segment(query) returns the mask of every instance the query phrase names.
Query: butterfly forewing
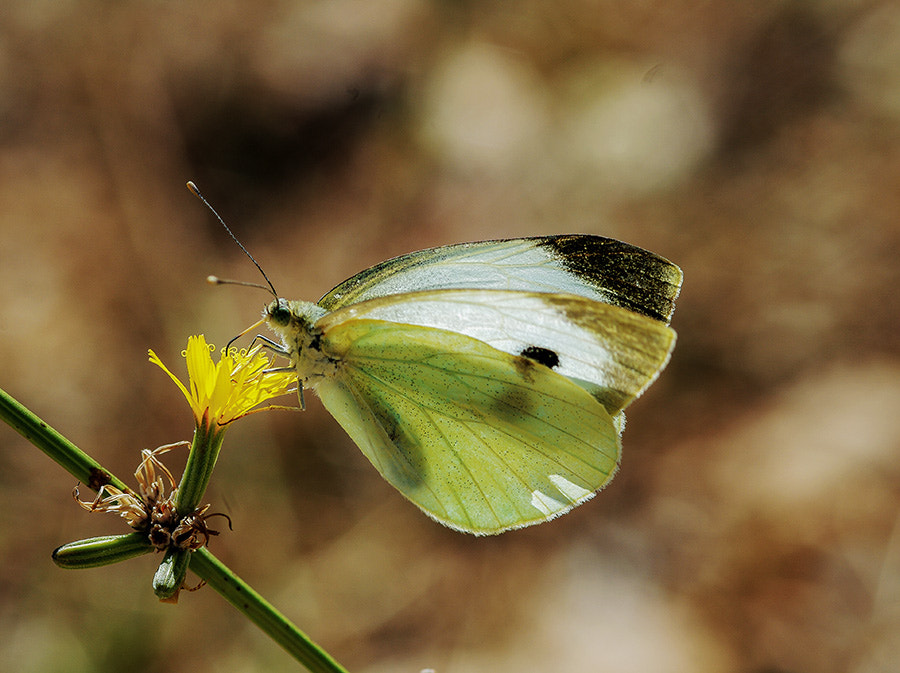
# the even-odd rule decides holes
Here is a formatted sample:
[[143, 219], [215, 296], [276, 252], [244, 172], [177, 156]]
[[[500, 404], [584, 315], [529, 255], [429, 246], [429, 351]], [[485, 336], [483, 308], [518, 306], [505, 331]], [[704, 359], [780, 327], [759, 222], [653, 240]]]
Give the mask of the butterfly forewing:
[[409, 292], [442, 289], [489, 289], [572, 294], [622, 307], [668, 324], [682, 280], [681, 270], [663, 258], [640, 248], [612, 239], [587, 235], [564, 235], [464, 243], [418, 251], [382, 262], [341, 283], [318, 302], [324, 309], [331, 310], [370, 299]]
[[446, 330], [469, 336], [511, 355], [534, 355], [533, 359], [550, 367], [556, 372], [573, 380], [603, 402], [610, 414], [623, 409], [650, 384], [667, 361], [674, 342], [674, 332], [660, 322], [618, 307], [572, 295], [492, 290], [442, 290], [393, 295], [352, 305], [325, 315], [316, 325], [326, 331], [343, 322], [361, 319], [374, 319]]
[[607, 410], [583, 389], [530, 358], [508, 354], [465, 335], [432, 328], [371, 320], [349, 320], [331, 325], [322, 333], [322, 352], [340, 362], [336, 375], [318, 384], [317, 390], [324, 404], [379, 471], [395, 487], [432, 517], [453, 528], [480, 534], [494, 533], [547, 520], [588, 499], [612, 477], [619, 459], [618, 431]]

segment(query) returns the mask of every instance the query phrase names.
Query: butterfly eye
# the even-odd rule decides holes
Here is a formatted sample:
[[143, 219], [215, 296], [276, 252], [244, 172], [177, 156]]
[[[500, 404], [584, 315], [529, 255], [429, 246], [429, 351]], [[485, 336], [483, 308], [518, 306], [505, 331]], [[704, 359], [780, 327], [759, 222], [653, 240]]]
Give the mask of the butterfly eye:
[[282, 298], [278, 298], [272, 302], [267, 306], [266, 313], [269, 320], [274, 323], [280, 325], [285, 325], [289, 324], [292, 316], [292, 312], [288, 306], [286, 300]]

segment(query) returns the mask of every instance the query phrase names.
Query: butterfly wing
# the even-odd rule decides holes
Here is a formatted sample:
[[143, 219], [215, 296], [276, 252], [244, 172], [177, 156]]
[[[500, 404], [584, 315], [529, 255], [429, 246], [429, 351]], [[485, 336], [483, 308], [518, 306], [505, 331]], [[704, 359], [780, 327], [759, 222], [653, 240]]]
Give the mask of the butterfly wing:
[[315, 324], [326, 333], [343, 322], [361, 319], [380, 320], [451, 331], [476, 339], [510, 355], [529, 355], [586, 389], [614, 415], [624, 408], [650, 385], [667, 362], [675, 341], [675, 333], [661, 322], [619, 307], [574, 295], [494, 290], [440, 290], [393, 295], [354, 304], [325, 315]]
[[335, 376], [321, 381], [316, 389], [323, 403], [389, 483], [433, 518], [453, 528], [478, 534], [491, 534], [544, 521], [565, 512], [589, 498], [614, 476], [620, 452], [618, 427], [606, 409], [581, 387], [532, 359], [503, 352], [466, 335], [426, 327], [373, 320], [347, 320], [329, 325], [321, 335], [322, 353], [340, 362]]
[[588, 235], [562, 235], [465, 243], [422, 250], [388, 260], [361, 272], [340, 284], [319, 300], [318, 304], [329, 311], [358, 302], [407, 292], [444, 289], [489, 289], [572, 294], [622, 307], [668, 324], [682, 281], [682, 271], [669, 261], [643, 249], [612, 239]]

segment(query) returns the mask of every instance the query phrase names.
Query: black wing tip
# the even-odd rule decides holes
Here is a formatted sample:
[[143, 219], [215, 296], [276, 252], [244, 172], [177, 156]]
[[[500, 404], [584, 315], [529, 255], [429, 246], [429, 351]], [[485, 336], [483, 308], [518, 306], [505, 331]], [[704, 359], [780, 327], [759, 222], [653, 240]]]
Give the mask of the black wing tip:
[[540, 244], [545, 247], [572, 273], [577, 275], [587, 283], [610, 295], [613, 303], [664, 323], [668, 324], [674, 311], [674, 301], [679, 295], [684, 274], [677, 265], [657, 254], [620, 240], [587, 234], [571, 234], [555, 236], [540, 237]]

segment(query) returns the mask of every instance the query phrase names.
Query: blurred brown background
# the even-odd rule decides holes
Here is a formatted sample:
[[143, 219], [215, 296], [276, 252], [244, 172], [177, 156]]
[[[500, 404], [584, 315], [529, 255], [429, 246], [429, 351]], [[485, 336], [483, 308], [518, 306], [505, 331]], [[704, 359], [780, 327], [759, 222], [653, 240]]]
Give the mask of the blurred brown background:
[[[234, 2], [11, 2], [0, 11], [0, 384], [121, 477], [130, 479], [141, 449], [189, 438], [193, 423], [179, 392], [145, 357], [151, 347], [180, 372], [186, 337], [201, 332], [219, 346], [256, 319], [267, 297], [253, 289], [208, 287], [207, 273], [258, 281], [256, 271], [183, 184], [194, 178], [287, 297], [313, 300], [365, 266], [417, 248], [485, 238], [580, 232], [616, 237], [655, 251], [682, 265], [686, 280], [673, 323], [680, 339], [668, 371], [629, 412], [622, 471], [599, 497], [555, 522], [485, 540], [461, 535], [434, 524], [385, 484], [315, 400], [305, 414], [257, 414], [230, 429], [208, 496], [236, 527], [213, 541], [212, 550], [353, 671], [670, 673], [896, 671], [900, 641], [900, 4], [867, 0], [708, 2], [349, 0]], [[297, 666], [210, 589], [184, 595], [177, 606], [158, 604], [149, 587], [158, 556], [81, 572], [57, 570], [49, 552], [64, 541], [125, 530], [117, 518], [86, 514], [71, 501], [72, 478], [5, 426], [0, 431], [0, 669], [6, 671], [294, 671]]]

